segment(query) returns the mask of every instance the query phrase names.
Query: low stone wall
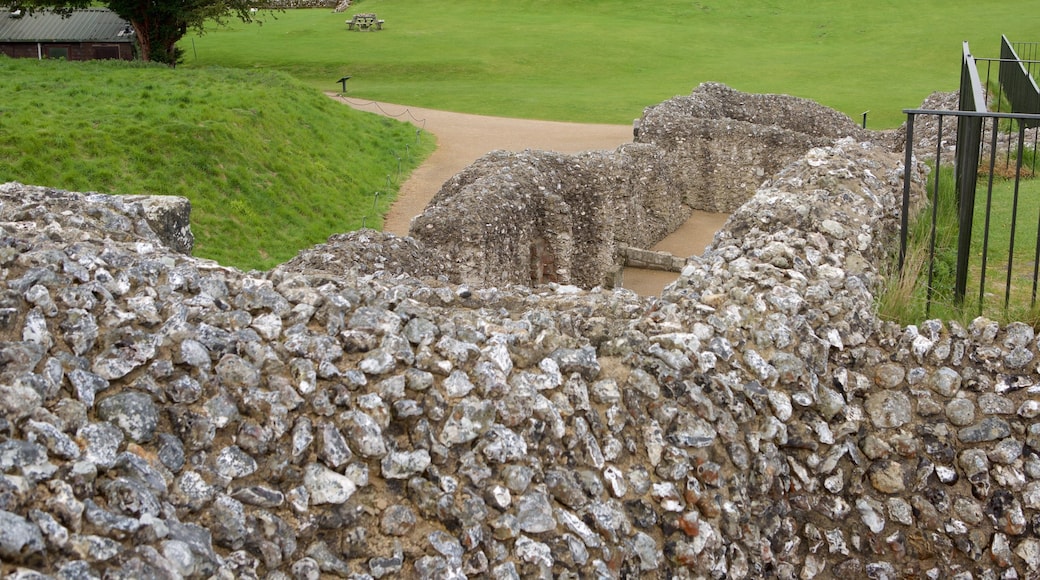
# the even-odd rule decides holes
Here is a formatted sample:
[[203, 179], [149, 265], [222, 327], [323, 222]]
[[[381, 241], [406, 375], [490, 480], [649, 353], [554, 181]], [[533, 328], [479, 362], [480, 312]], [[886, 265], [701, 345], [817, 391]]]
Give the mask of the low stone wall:
[[618, 243], [647, 247], [680, 225], [690, 213], [677, 196], [671, 195], [665, 158], [657, 148], [641, 145], [628, 145], [611, 152], [593, 152], [574, 156], [542, 151], [491, 152], [449, 180], [412, 224], [409, 233], [433, 253], [446, 274], [455, 282], [484, 286], [515, 284], [533, 285], [554, 282], [589, 288], [603, 284], [607, 273], [615, 266]]
[[477, 161], [444, 185], [413, 225], [409, 233], [436, 254], [452, 281], [477, 285], [563, 283], [589, 288], [604, 284], [620, 262], [620, 246], [650, 248], [682, 224], [694, 209], [715, 212], [731, 212], [749, 199], [760, 183], [814, 146], [829, 145], [835, 138], [882, 139], [882, 135], [862, 130], [846, 116], [807, 100], [781, 95], [749, 95], [715, 83], [705, 83], [687, 97], [677, 97], [647, 110], [640, 121], [637, 142], [614, 150], [572, 155], [530, 151], [519, 153], [495, 152]]
[[686, 263], [686, 259], [675, 256], [667, 252], [654, 251], [628, 247], [624, 247], [619, 248], [619, 252], [623, 266], [628, 267], [675, 272], [681, 272]]
[[689, 96], [674, 98], [647, 109], [640, 120], [637, 142], [655, 145], [666, 151], [670, 167], [677, 175], [673, 182], [681, 187], [674, 195], [681, 195], [683, 204], [702, 211], [730, 213], [749, 200], [760, 184], [813, 147], [828, 145], [836, 139], [850, 136], [860, 141], [879, 140], [883, 135], [863, 130], [847, 116], [809, 100], [786, 95], [742, 93], [719, 83], [703, 83]]

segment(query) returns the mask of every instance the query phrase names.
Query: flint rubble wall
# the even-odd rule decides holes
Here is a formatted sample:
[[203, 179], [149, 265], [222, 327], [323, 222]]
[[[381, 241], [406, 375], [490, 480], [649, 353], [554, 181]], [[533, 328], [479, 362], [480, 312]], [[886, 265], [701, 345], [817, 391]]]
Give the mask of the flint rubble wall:
[[542, 151], [492, 152], [444, 184], [421, 216], [413, 222], [409, 234], [435, 253], [452, 281], [477, 285], [563, 283], [589, 288], [606, 284], [623, 259], [620, 250], [625, 246], [648, 249], [680, 226], [693, 211], [732, 212], [750, 198], [761, 183], [813, 147], [827, 145], [836, 138], [852, 136], [860, 140], [888, 141], [889, 136], [862, 130], [846, 116], [808, 100], [782, 95], [748, 95], [716, 83], [704, 83], [686, 97], [677, 97], [646, 110], [639, 122], [635, 142], [612, 150], [565, 155]]
[[[977, 319], [967, 327], [935, 320], [904, 328], [877, 320], [871, 303], [895, 232], [903, 159], [877, 145], [846, 139], [811, 149], [768, 180], [659, 299], [569, 285], [469, 287], [407, 275], [424, 250], [412, 240], [371, 232], [337, 237], [264, 275], [239, 271], [169, 250], [148, 225], [142, 205], [120, 198], [0, 184], [0, 567], [9, 578], [226, 578], [411, 577], [464, 578], [1028, 578], [1040, 575], [1040, 394], [1037, 335], [1029, 325]], [[911, 167], [919, 193], [923, 170]]]

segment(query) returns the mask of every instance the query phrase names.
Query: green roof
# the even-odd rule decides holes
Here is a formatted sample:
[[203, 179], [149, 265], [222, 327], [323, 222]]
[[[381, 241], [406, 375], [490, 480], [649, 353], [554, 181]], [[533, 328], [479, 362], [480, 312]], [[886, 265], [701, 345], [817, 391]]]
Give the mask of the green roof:
[[97, 8], [77, 10], [65, 15], [47, 11], [38, 11], [31, 14], [15, 14], [6, 9], [0, 13], [0, 42], [131, 42], [134, 35], [125, 33], [129, 28], [129, 23], [110, 10]]

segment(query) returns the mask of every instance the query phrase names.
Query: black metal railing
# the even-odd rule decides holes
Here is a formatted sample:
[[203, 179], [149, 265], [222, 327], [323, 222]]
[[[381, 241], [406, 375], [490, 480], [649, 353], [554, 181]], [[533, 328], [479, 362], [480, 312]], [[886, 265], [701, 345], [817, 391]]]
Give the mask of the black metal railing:
[[[1006, 313], [1011, 302], [1013, 285], [1016, 297], [1021, 296], [1022, 267], [1015, 264], [1022, 261], [1021, 250], [1016, 253], [1016, 237], [1024, 226], [1037, 238], [1030, 257], [1031, 267], [1030, 309], [1035, 307], [1040, 276], [1040, 209], [1035, 216], [1022, 216], [1019, 211], [1023, 181], [1034, 172], [1025, 166], [1027, 155], [1031, 164], [1035, 164], [1037, 128], [1040, 124], [1040, 108], [1026, 112], [1013, 105], [1012, 112], [990, 111], [987, 105], [991, 100], [988, 72], [984, 83], [980, 78], [976, 60], [964, 42], [963, 51], [959, 111], [907, 109], [906, 140], [907, 146], [905, 163], [908, 168], [914, 159], [914, 129], [923, 118], [935, 123], [938, 133], [935, 143], [933, 171], [934, 177], [929, 185], [931, 221], [926, 260], [927, 273], [926, 316], [930, 315], [937, 267], [937, 229], [939, 220], [941, 168], [953, 166], [957, 237], [952, 297], [956, 306], [963, 307], [970, 277], [978, 283], [978, 314], [982, 313], [987, 297], [996, 293], [986, 291], [992, 228], [1007, 228], [1010, 239], [1004, 273], [1003, 308]], [[1002, 154], [1007, 156], [1005, 178], [1011, 185], [1010, 217], [1005, 216], [1001, 224], [993, 224], [997, 168], [996, 159]], [[911, 197], [910, 170], [904, 176], [899, 268], [903, 270], [909, 240]], [[1010, 65], [1017, 65], [1029, 76], [1029, 70], [1020, 62], [1002, 59], [978, 59], [997, 62], [1018, 74]], [[984, 188], [985, 205], [981, 212], [977, 211], [976, 196]], [[956, 137], [945, 135], [956, 121]], [[980, 169], [988, 176], [984, 185], [979, 183]], [[956, 142], [953, 152], [943, 146], [947, 142]], [[931, 151], [915, 153], [931, 158]], [[1017, 55], [1010, 43], [1005, 43], [1013, 55]], [[1026, 89], [1014, 88], [1018, 93], [1027, 94]], [[1017, 96], [1018, 103], [1030, 103]], [[981, 237], [981, 254], [977, 249]], [[1030, 76], [1032, 88], [1037, 86]], [[1032, 127], [1031, 137], [1026, 131]]]
[[[1022, 60], [1016, 50], [1016, 46], [1021, 48], [1028, 47], [1031, 53], [1035, 53], [1037, 43], [1022, 43], [1014, 44], [1009, 41], [1005, 35], [1001, 37], [1001, 53], [999, 71], [999, 85], [1004, 92], [1011, 107], [1011, 112], [1017, 113], [1040, 114], [1040, 89], [1034, 79], [1033, 71], [1038, 62], [1033, 60]], [[1036, 127], [1036, 123], [1025, 122], [1027, 127]]]

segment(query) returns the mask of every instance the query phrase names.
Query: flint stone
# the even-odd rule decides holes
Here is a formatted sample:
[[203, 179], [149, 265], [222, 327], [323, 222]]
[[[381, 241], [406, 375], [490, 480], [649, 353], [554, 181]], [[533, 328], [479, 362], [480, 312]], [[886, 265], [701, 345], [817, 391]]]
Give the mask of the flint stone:
[[350, 478], [326, 468], [320, 464], [312, 463], [306, 466], [304, 472], [304, 485], [309, 493], [311, 505], [332, 504], [341, 504], [347, 501], [357, 491], [357, 486]]
[[447, 558], [449, 562], [461, 563], [463, 553], [463, 548], [457, 538], [440, 530], [436, 530], [428, 534], [427, 538], [433, 548], [438, 552]]
[[856, 506], [860, 513], [862, 522], [875, 534], [879, 534], [884, 530], [885, 524], [885, 519], [883, 515], [883, 509], [880, 503], [873, 499], [868, 497], [863, 497], [856, 502]]
[[870, 472], [870, 480], [873, 487], [880, 492], [890, 494], [898, 493], [905, 490], [902, 466], [898, 462], [886, 460], [882, 460], [875, 465]]
[[971, 399], [963, 398], [955, 398], [946, 405], [945, 412], [946, 416], [953, 425], [962, 427], [973, 423], [975, 419], [975, 405]]
[[109, 382], [100, 375], [79, 369], [74, 369], [67, 375], [70, 382], [73, 386], [78, 398], [90, 408], [94, 405], [96, 394], [110, 386]]
[[601, 368], [596, 356], [596, 350], [589, 345], [578, 349], [568, 349], [562, 348], [554, 351], [549, 355], [557, 364], [561, 372], [566, 375], [573, 373], [578, 373], [587, 381], [593, 380], [599, 375]]
[[193, 471], [185, 471], [174, 481], [171, 493], [171, 502], [178, 506], [186, 507], [191, 510], [196, 510], [200, 509], [210, 502], [216, 496], [216, 489], [207, 483], [200, 473]]
[[526, 536], [520, 536], [517, 540], [515, 546], [516, 555], [520, 560], [537, 566], [541, 569], [547, 572], [552, 568], [554, 561], [550, 547], [543, 543], [534, 541]]
[[1022, 559], [1030, 570], [1034, 572], [1040, 571], [1040, 540], [1032, 538], [1027, 538], [1020, 542], [1014, 550], [1014, 553]]
[[632, 548], [639, 561], [639, 567], [641, 571], [646, 572], [657, 569], [660, 566], [662, 553], [655, 540], [650, 536], [641, 531], [636, 533], [632, 541]]
[[232, 445], [221, 450], [216, 459], [215, 470], [221, 475], [228, 478], [233, 479], [249, 476], [257, 470], [258, 465], [255, 459], [236, 445]]
[[81, 558], [93, 562], [101, 562], [110, 560], [116, 556], [122, 549], [121, 545], [114, 540], [105, 537], [94, 535], [85, 535], [77, 534], [72, 536], [70, 543], [70, 547], [73, 552]]
[[960, 388], [962, 381], [960, 374], [955, 370], [949, 367], [942, 367], [932, 374], [928, 382], [929, 387], [938, 394], [947, 397], [954, 397]]
[[97, 409], [98, 417], [113, 424], [122, 429], [128, 438], [138, 443], [150, 442], [154, 437], [159, 421], [158, 410], [151, 396], [145, 393], [134, 391], [126, 391], [107, 397], [97, 403]]
[[368, 375], [381, 375], [391, 372], [396, 366], [396, 361], [392, 354], [383, 349], [379, 348], [368, 353], [365, 357], [358, 365], [359, 369]]
[[443, 386], [448, 397], [458, 398], [463, 397], [470, 393], [474, 388], [474, 386], [465, 373], [456, 368], [443, 382]]
[[912, 407], [909, 398], [901, 392], [890, 391], [874, 392], [868, 396], [865, 403], [865, 409], [871, 421], [877, 428], [882, 429], [899, 427], [907, 423], [911, 420]]
[[81, 450], [72, 438], [58, 428], [51, 424], [38, 421], [29, 420], [24, 425], [23, 429], [29, 434], [44, 442], [49, 452], [64, 459], [78, 459], [81, 454]]
[[66, 311], [66, 318], [60, 327], [65, 331], [64, 340], [76, 356], [81, 356], [90, 351], [93, 347], [99, 335], [99, 329], [95, 317], [86, 310], [79, 308], [72, 308]]
[[285, 498], [283, 493], [275, 489], [261, 485], [253, 485], [232, 489], [229, 495], [234, 499], [243, 503], [260, 507], [269, 508], [276, 508], [284, 504]]
[[202, 385], [195, 379], [188, 375], [182, 375], [167, 382], [164, 391], [171, 401], [178, 403], [190, 404], [195, 402], [202, 396], [203, 390]]
[[382, 476], [388, 479], [407, 479], [424, 471], [431, 464], [431, 457], [429, 451], [422, 449], [409, 452], [390, 451], [381, 461], [381, 470]]
[[496, 410], [493, 402], [469, 397], [464, 399], [454, 406], [445, 423], [439, 438], [442, 444], [449, 446], [466, 443], [475, 439], [490, 428], [495, 419]]
[[102, 422], [100, 423], [91, 423], [84, 426], [77, 431], [77, 437], [86, 443], [84, 450], [83, 459], [102, 468], [110, 468], [115, 464], [119, 449], [124, 439], [123, 431], [110, 423]]
[[992, 393], [983, 393], [978, 398], [978, 403], [980, 411], [986, 415], [1009, 415], [1014, 413], [1015, 409], [1014, 404], [1011, 400], [1004, 396]]
[[44, 550], [46, 546], [40, 528], [35, 524], [13, 513], [0, 509], [0, 554], [5, 560], [13, 562], [23, 562], [31, 556]]
[[494, 424], [483, 434], [480, 446], [481, 451], [489, 461], [497, 463], [506, 463], [523, 459], [528, 454], [528, 448], [525, 440], [513, 431], [502, 425]]
[[193, 339], [188, 338], [181, 342], [180, 349], [180, 361], [194, 368], [198, 368], [208, 370], [212, 364], [209, 352], [203, 344]]
[[958, 431], [958, 439], [965, 443], [977, 443], [1001, 439], [1011, 435], [1011, 428], [1007, 421], [993, 417], [987, 417], [977, 424], [963, 428]]
[[517, 513], [518, 523], [521, 530], [528, 533], [542, 533], [554, 530], [557, 524], [553, 516], [553, 512], [549, 497], [544, 491], [534, 490], [519, 497], [517, 503]]
[[220, 384], [230, 389], [250, 389], [258, 387], [261, 381], [261, 371], [248, 361], [237, 355], [231, 354], [223, 355], [215, 368], [217, 378]]
[[417, 520], [415, 513], [412, 509], [404, 505], [396, 504], [390, 506], [384, 510], [380, 520], [380, 530], [383, 534], [391, 536], [404, 536], [408, 534], [415, 525]]
[[383, 440], [382, 430], [377, 422], [369, 415], [360, 411], [350, 411], [340, 415], [344, 425], [345, 435], [352, 448], [363, 456], [373, 458], [381, 458], [387, 454], [386, 446]]
[[1034, 353], [1026, 347], [1021, 346], [1017, 346], [1004, 355], [1004, 366], [1008, 369], [1014, 370], [1026, 368], [1035, 357]]
[[104, 379], [111, 380], [123, 377], [153, 358], [156, 353], [156, 338], [152, 335], [141, 332], [132, 332], [127, 336], [122, 337], [117, 343], [106, 350], [95, 359], [91, 370]]
[[714, 427], [705, 420], [690, 413], [683, 412], [679, 415], [667, 436], [668, 441], [678, 446], [698, 448], [711, 446], [717, 438], [718, 434]]

